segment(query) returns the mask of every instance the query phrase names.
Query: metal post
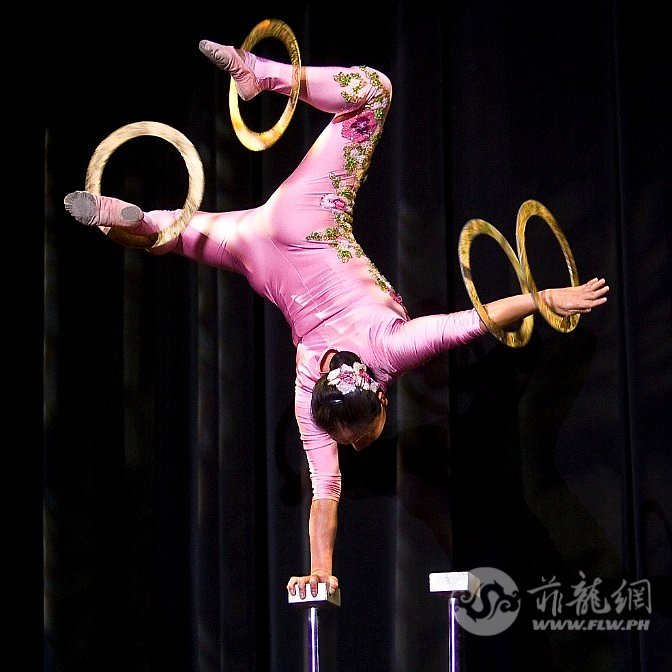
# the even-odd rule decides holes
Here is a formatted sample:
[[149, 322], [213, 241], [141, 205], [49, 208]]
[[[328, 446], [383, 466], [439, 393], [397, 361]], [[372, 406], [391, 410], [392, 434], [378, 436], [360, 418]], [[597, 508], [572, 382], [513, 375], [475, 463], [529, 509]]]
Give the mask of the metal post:
[[445, 573], [433, 573], [429, 575], [430, 592], [442, 594], [448, 597], [449, 612], [448, 637], [449, 672], [459, 672], [460, 659], [459, 640], [459, 630], [457, 617], [460, 595], [473, 594], [479, 594], [480, 582], [477, 577], [469, 572], [449, 572]]
[[458, 600], [454, 595], [449, 598], [449, 620], [448, 629], [449, 637], [448, 641], [449, 667], [449, 672], [458, 672], [459, 668], [459, 657], [458, 653], [459, 637], [457, 618]]
[[308, 621], [309, 623], [309, 649], [310, 657], [309, 668], [310, 672], [319, 672], [319, 641], [318, 618], [318, 609], [314, 606], [310, 608]]
[[327, 583], [318, 583], [318, 589], [317, 596], [313, 597], [309, 586], [306, 586], [306, 594], [305, 598], [301, 599], [297, 588], [295, 596], [288, 593], [288, 601], [291, 605], [308, 608], [308, 638], [309, 672], [319, 672], [319, 634], [318, 613], [320, 608], [325, 608], [340, 607], [341, 601], [340, 589], [337, 589], [333, 595], [328, 594]]

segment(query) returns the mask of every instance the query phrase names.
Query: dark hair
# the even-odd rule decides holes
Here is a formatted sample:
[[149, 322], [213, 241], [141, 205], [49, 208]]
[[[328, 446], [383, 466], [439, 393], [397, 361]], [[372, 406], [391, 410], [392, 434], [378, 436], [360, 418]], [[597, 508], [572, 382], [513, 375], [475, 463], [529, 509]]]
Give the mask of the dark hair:
[[[312, 417], [317, 426], [330, 434], [345, 428], [355, 431], [368, 427], [381, 412], [381, 402], [376, 392], [358, 388], [346, 394], [341, 393], [334, 384], [329, 384], [325, 373], [316, 383], [312, 393], [311, 406]], [[357, 354], [347, 351], [338, 351], [333, 356], [330, 363], [330, 371], [339, 368], [344, 364], [351, 366], [355, 363], [363, 363]], [[374, 374], [367, 368], [367, 372], [371, 378], [375, 380]]]

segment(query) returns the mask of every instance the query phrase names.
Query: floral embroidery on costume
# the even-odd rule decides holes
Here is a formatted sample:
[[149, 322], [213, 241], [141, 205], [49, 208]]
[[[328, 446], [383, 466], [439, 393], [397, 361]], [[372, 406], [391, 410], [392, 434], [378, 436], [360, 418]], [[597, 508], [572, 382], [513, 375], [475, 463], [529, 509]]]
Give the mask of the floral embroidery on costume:
[[341, 135], [351, 142], [344, 147], [344, 162], [343, 167], [347, 175], [353, 177], [353, 185], [349, 186], [342, 178], [331, 172], [330, 177], [334, 192], [323, 195], [319, 207], [333, 214], [334, 226], [321, 231], [314, 231], [305, 240], [326, 242], [335, 249], [341, 262], [345, 262], [354, 257], [365, 257], [370, 265], [369, 271], [378, 287], [389, 294], [394, 300], [403, 305], [401, 297], [373, 263], [364, 253], [354, 237], [352, 229], [352, 213], [355, 196], [366, 176], [373, 152], [380, 138], [384, 121], [390, 102], [390, 94], [381, 83], [378, 73], [365, 66], [359, 66], [361, 73], [339, 73], [333, 77], [342, 87], [342, 96], [347, 102], [354, 103], [359, 102], [361, 90], [366, 87], [365, 75], [375, 90], [375, 94], [356, 115], [343, 121]]
[[377, 121], [374, 113], [370, 110], [364, 109], [357, 117], [343, 121], [342, 135], [353, 142], [362, 143], [369, 139], [373, 134], [377, 126]]

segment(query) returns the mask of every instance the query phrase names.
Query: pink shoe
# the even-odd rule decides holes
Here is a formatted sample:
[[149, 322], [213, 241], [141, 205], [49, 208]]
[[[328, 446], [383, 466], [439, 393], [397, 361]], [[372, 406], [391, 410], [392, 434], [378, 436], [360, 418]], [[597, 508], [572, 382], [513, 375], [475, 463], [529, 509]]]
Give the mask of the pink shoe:
[[103, 226], [108, 227], [112, 226], [127, 227], [133, 226], [143, 219], [143, 213], [140, 208], [132, 204], [113, 198], [95, 195], [86, 191], [76, 191], [67, 195], [64, 200], [65, 209], [80, 223], [89, 226]]
[[203, 39], [199, 44], [200, 51], [219, 68], [229, 73], [233, 79], [239, 96], [245, 101], [251, 100], [262, 90], [258, 79], [254, 73], [256, 58], [253, 54], [230, 46], [225, 46]]

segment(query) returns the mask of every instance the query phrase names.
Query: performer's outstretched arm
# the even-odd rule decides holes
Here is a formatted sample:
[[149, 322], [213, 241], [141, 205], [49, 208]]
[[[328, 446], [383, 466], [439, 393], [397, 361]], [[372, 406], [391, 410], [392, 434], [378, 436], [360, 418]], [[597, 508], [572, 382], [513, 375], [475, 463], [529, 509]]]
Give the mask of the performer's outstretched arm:
[[[475, 309], [470, 309], [452, 313], [424, 316], [407, 321], [398, 321], [387, 336], [384, 345], [387, 358], [399, 375], [416, 368], [442, 352], [466, 344], [488, 332]], [[609, 289], [604, 279], [595, 278], [579, 286], [544, 290], [540, 292], [541, 298], [553, 311], [562, 316], [588, 312], [606, 302]], [[511, 327], [524, 318], [537, 312], [537, 307], [531, 294], [520, 294], [493, 301], [484, 306], [490, 318], [502, 328]]]

